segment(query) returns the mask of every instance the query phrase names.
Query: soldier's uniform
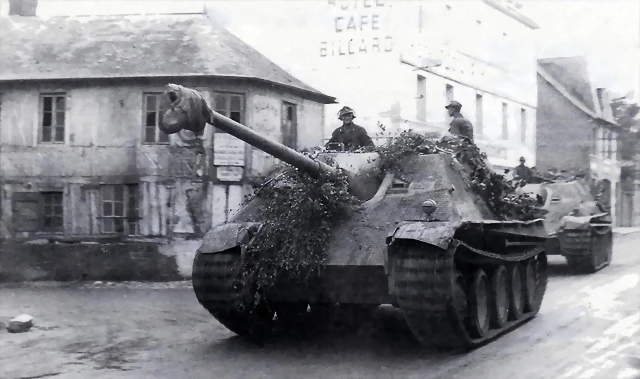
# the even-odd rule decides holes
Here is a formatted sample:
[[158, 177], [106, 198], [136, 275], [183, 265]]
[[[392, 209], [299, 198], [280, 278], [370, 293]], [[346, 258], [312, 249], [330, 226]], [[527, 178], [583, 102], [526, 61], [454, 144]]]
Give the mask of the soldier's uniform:
[[532, 170], [525, 165], [525, 161], [524, 157], [521, 157], [520, 160], [521, 164], [515, 168], [515, 176], [520, 178], [523, 179], [528, 179], [532, 174]]
[[449, 133], [467, 138], [472, 142], [474, 142], [473, 127], [472, 123], [464, 117], [460, 112], [462, 105], [456, 101], [452, 101], [444, 108], [454, 110], [451, 114], [453, 118], [450, 124]]
[[367, 146], [371, 147], [375, 146], [372, 140], [368, 135], [365, 128], [355, 124], [351, 120], [355, 118], [355, 113], [350, 107], [343, 107], [338, 113], [338, 118], [343, 121], [343, 125], [334, 130], [331, 138], [327, 144], [336, 143], [343, 143], [345, 150], [351, 150]]

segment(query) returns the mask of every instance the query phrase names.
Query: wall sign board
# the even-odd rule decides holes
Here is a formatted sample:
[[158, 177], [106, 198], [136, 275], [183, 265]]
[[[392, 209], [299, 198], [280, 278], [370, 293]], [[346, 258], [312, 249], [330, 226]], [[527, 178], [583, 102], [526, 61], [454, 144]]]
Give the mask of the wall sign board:
[[245, 166], [245, 143], [239, 139], [227, 133], [215, 133], [214, 138], [214, 165], [219, 166]]

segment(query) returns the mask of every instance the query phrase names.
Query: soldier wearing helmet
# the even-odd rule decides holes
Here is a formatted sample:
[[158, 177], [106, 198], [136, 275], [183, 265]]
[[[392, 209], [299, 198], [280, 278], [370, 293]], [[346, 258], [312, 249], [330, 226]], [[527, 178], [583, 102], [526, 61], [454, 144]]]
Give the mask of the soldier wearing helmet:
[[372, 140], [368, 135], [365, 129], [362, 127], [353, 123], [353, 119], [356, 117], [354, 110], [345, 106], [338, 113], [338, 117], [343, 123], [343, 125], [339, 127], [333, 132], [332, 136], [327, 145], [334, 143], [343, 143], [345, 150], [357, 149], [363, 147], [371, 147], [375, 146]]
[[461, 112], [462, 105], [458, 102], [454, 100], [444, 107], [448, 110], [449, 116], [454, 117], [450, 124], [449, 133], [467, 138], [470, 142], [474, 142], [473, 130], [473, 126], [471, 122], [462, 116]]
[[520, 157], [520, 165], [516, 166], [514, 172], [515, 170], [515, 177], [522, 179], [529, 179], [532, 175], [532, 170], [528, 167], [525, 164], [526, 161], [524, 157]]

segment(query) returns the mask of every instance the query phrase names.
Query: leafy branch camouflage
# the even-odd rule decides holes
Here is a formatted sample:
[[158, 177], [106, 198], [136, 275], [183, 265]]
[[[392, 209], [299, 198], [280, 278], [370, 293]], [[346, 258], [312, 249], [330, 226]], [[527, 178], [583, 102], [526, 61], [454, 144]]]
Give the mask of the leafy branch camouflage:
[[[262, 296], [283, 281], [304, 287], [327, 259], [326, 248], [332, 232], [341, 222], [359, 209], [361, 202], [350, 193], [346, 173], [342, 172], [336, 177], [312, 178], [306, 173], [287, 165], [286, 170], [276, 177], [263, 182], [253, 196], [259, 200], [258, 213], [263, 226], [247, 249], [243, 266], [237, 284], [242, 290], [243, 305], [249, 309], [257, 306]], [[453, 154], [470, 172], [468, 180], [472, 189], [484, 200], [499, 220], [528, 220], [542, 217], [544, 213], [536, 201], [528, 196], [516, 194], [516, 186], [492, 170], [487, 163], [487, 157], [473, 144], [461, 138], [430, 139], [412, 131], [405, 131], [376, 148], [382, 173], [401, 170], [404, 158], [422, 154]]]
[[262, 294], [272, 289], [279, 283], [289, 283], [305, 285], [324, 262], [326, 258], [326, 246], [333, 230], [344, 219], [359, 208], [360, 201], [350, 193], [346, 174], [342, 172], [336, 177], [327, 177], [313, 178], [306, 173], [293, 168], [288, 168], [274, 180], [265, 182], [256, 192], [254, 196], [261, 199], [259, 207], [260, 220], [263, 224], [259, 232], [246, 251], [245, 260], [238, 283], [243, 292], [244, 304], [251, 309], [256, 306]]

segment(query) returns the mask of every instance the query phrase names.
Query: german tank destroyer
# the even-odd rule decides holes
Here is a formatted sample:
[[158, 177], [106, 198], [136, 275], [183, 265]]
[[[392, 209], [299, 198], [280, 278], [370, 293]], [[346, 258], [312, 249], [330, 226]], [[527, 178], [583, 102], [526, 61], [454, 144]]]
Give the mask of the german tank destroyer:
[[[383, 172], [379, 175], [364, 174], [378, 171], [378, 153], [322, 151], [313, 159], [266, 137], [208, 108], [203, 114], [207, 122], [313, 177], [337, 175], [337, 166], [347, 171], [351, 192], [362, 201], [362, 210], [343, 220], [332, 232], [322, 269], [307, 288], [291, 288], [268, 293], [250, 314], [238, 307], [241, 290], [234, 281], [242, 269], [246, 252], [260, 232], [264, 220], [256, 219], [254, 199], [248, 202], [227, 222], [212, 227], [206, 234], [193, 262], [193, 287], [198, 300], [219, 322], [238, 335], [253, 336], [265, 333], [279, 319], [292, 320], [307, 312], [319, 312], [335, 304], [370, 309], [383, 304], [391, 304], [398, 308], [412, 333], [422, 344], [453, 348], [471, 349], [486, 343], [530, 320], [539, 312], [547, 284], [546, 232], [543, 219], [504, 221], [495, 215], [485, 201], [470, 188], [468, 167], [457, 161], [452, 154], [417, 154], [404, 161], [401, 172]], [[174, 106], [167, 109], [164, 130], [171, 133], [190, 127], [190, 118]], [[171, 100], [180, 103], [179, 87], [169, 88]]]
[[613, 232], [611, 214], [601, 207], [592, 194], [589, 184], [583, 179], [572, 179], [570, 180], [537, 180], [538, 183], [527, 184], [520, 190], [539, 196], [547, 213], [544, 223], [549, 237], [546, 249], [548, 255], [563, 255], [571, 269], [580, 273], [594, 273], [609, 265], [612, 259], [613, 247]]

